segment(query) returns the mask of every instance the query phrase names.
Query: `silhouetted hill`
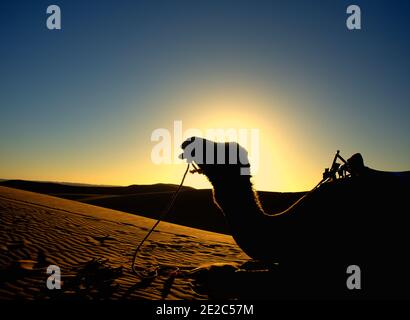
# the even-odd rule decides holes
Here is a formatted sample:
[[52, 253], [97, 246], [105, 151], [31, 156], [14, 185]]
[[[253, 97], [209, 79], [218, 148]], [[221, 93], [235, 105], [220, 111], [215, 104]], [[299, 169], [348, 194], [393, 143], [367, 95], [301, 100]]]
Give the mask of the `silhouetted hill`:
[[[82, 184], [47, 182], [43, 182], [20, 180], [7, 180], [3, 181], [0, 181], [0, 185], [34, 192], [52, 194], [58, 193], [59, 194], [76, 194], [80, 195], [87, 194], [114, 194], [118, 195], [149, 192], [163, 192], [176, 190], [178, 186], [171, 184], [136, 185], [124, 186], [103, 186]], [[190, 187], [183, 187], [183, 189], [194, 189]]]
[[[122, 211], [156, 219], [168, 205], [173, 193], [179, 186], [171, 184], [138, 185], [122, 186], [102, 186], [80, 185], [60, 183], [17, 180], [0, 181], [0, 185], [18, 189], [30, 191], [78, 201], [98, 206]], [[211, 189], [204, 189], [200, 190], [183, 186], [173, 209], [165, 219], [165, 221], [210, 231], [229, 234], [229, 230], [222, 214], [213, 202]], [[303, 192], [295, 193], [263, 192], [259, 192], [260, 199], [267, 212], [285, 209], [304, 194]]]

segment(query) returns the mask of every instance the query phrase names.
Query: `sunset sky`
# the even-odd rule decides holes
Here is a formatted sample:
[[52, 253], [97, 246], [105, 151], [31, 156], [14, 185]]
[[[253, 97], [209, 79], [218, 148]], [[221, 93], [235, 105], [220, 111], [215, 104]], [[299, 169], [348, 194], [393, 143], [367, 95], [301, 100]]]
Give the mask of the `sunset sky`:
[[[410, 169], [410, 1], [241, 1], [235, 0], [183, 1], [88, 1], [71, 0], [67, 1], [0, 1], [0, 80], [0, 178], [75, 182], [116, 185], [163, 183], [179, 183], [185, 168], [184, 163], [155, 165], [151, 160], [151, 133], [158, 128], [173, 130], [173, 122], [181, 119], [184, 129], [243, 128], [260, 130], [260, 158], [258, 171], [253, 180], [258, 190], [297, 191], [310, 189], [320, 180], [323, 169], [329, 165], [337, 148], [346, 157], [361, 151], [368, 166], [379, 169], [397, 171]], [[346, 7], [352, 3], [360, 5], [362, 12], [362, 30], [349, 31], [346, 27]], [[62, 30], [49, 31], [46, 27], [46, 7], [51, 4], [60, 5], [62, 13]], [[185, 184], [201, 188], [210, 187], [203, 176], [189, 175]]]

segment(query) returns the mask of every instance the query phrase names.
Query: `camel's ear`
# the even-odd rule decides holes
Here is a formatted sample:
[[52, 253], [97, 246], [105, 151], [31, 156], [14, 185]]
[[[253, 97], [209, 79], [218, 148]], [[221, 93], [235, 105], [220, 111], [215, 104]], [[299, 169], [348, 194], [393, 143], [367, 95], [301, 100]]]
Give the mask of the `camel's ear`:
[[195, 136], [191, 137], [187, 139], [182, 143], [181, 147], [184, 151], [186, 147], [192, 143], [195, 142], [196, 138], [197, 140], [197, 137], [193, 137]]
[[183, 142], [181, 146], [184, 151], [179, 157], [182, 159], [186, 159], [188, 163], [189, 162], [195, 161], [198, 165], [203, 163], [204, 153], [204, 139], [196, 137], [191, 137]]

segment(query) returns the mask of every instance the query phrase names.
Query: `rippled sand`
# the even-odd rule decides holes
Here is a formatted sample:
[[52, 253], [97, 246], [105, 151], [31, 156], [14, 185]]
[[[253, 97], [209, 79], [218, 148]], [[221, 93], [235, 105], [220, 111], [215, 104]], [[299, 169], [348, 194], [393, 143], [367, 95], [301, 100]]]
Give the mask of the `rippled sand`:
[[[80, 298], [89, 299], [101, 298], [107, 299], [205, 299], [209, 296], [194, 291], [190, 277], [177, 277], [171, 279], [169, 274], [161, 273], [155, 279], [143, 280], [131, 272], [130, 267], [134, 249], [155, 222], [151, 219], [68, 200], [0, 186], [0, 299], [51, 299], [55, 298], [62, 299]], [[181, 270], [189, 271], [203, 264], [226, 262], [239, 264], [245, 262], [248, 258], [238, 247], [230, 236], [218, 234], [161, 222], [142, 248], [137, 260], [137, 267], [142, 270], [159, 265], [179, 266]], [[72, 280], [79, 279], [79, 272], [93, 260], [98, 259], [103, 270], [120, 270], [120, 273], [109, 281], [105, 278], [101, 281], [93, 279], [87, 282], [78, 283]], [[47, 266], [52, 264], [60, 266], [62, 276], [62, 290], [47, 290], [46, 281], [49, 276], [46, 272]]]

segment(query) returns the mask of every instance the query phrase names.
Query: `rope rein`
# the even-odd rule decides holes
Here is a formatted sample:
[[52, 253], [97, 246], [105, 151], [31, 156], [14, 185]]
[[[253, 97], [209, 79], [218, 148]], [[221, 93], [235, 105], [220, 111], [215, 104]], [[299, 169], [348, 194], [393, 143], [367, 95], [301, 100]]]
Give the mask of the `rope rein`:
[[150, 230], [136, 248], [134, 252], [131, 266], [132, 272], [138, 276], [143, 279], [150, 279], [155, 277], [158, 275], [158, 271], [162, 268], [172, 268], [175, 275], [179, 271], [179, 267], [159, 266], [155, 267], [155, 268], [147, 273], [142, 272], [137, 270], [135, 266], [137, 255], [142, 246], [154, 230], [158, 225], [169, 213], [173, 207], [175, 203], [177, 197], [182, 187], [185, 180], [187, 174], [189, 170], [190, 164], [188, 164], [181, 181], [176, 191], [175, 191], [167, 208], [160, 216], [156, 222]]

